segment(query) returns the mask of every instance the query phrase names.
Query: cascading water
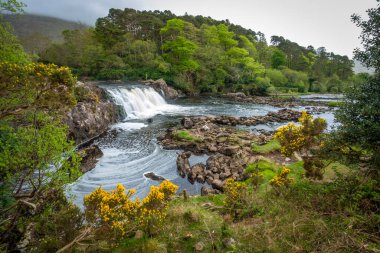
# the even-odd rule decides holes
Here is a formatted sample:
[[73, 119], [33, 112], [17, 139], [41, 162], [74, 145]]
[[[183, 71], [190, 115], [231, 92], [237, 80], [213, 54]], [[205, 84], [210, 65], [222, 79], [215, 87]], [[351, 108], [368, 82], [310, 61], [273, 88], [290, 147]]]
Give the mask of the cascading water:
[[122, 107], [127, 115], [127, 119], [142, 119], [149, 118], [155, 115], [173, 111], [178, 111], [178, 106], [167, 104], [163, 97], [153, 89], [150, 87], [146, 87], [142, 88], [138, 87], [129, 88], [119, 87], [107, 87], [106, 89], [108, 93], [112, 96], [116, 104]]
[[[199, 193], [201, 186], [198, 184], [192, 185], [178, 176], [176, 166], [177, 151], [173, 150], [163, 150], [157, 143], [155, 139], [158, 134], [164, 129], [163, 124], [166, 122], [161, 119], [168, 116], [157, 116], [149, 124], [149, 128], [146, 119], [161, 114], [177, 114], [187, 110], [192, 107], [186, 107], [168, 104], [160, 94], [150, 87], [128, 86], [105, 86], [104, 88], [109, 94], [115, 103], [123, 108], [127, 116], [123, 121], [113, 125], [107, 135], [99, 139], [97, 143], [103, 152], [103, 156], [99, 160], [94, 169], [86, 173], [74, 183], [68, 187], [68, 194], [78, 206], [83, 206], [83, 197], [93, 191], [100, 186], [107, 191], [113, 190], [119, 182], [129, 189], [134, 188], [138, 192], [133, 196], [141, 198], [147, 194], [151, 185], [156, 185], [159, 183], [148, 179], [144, 177], [144, 173], [153, 172], [167, 179], [180, 186], [180, 190], [185, 188], [191, 193]], [[193, 164], [200, 162], [205, 162], [207, 156], [192, 156], [190, 161]]]

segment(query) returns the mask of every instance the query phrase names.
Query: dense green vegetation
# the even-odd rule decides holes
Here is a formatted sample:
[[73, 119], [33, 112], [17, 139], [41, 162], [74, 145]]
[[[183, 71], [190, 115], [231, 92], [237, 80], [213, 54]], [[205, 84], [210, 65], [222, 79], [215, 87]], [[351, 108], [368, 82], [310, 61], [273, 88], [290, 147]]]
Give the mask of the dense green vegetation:
[[39, 52], [40, 61], [70, 66], [78, 76], [100, 79], [154, 79], [163, 78], [170, 84], [188, 93], [210, 92], [241, 91], [251, 94], [264, 95], [270, 92], [342, 92], [344, 88], [353, 81], [353, 62], [346, 56], [342, 56], [327, 52], [325, 48], [303, 47], [282, 37], [273, 36], [269, 46], [263, 34], [232, 24], [227, 20], [218, 21], [209, 17], [185, 15], [177, 16], [169, 11], [144, 11], [111, 9], [108, 16], [97, 20], [95, 28], [64, 31], [64, 42], [55, 44]]

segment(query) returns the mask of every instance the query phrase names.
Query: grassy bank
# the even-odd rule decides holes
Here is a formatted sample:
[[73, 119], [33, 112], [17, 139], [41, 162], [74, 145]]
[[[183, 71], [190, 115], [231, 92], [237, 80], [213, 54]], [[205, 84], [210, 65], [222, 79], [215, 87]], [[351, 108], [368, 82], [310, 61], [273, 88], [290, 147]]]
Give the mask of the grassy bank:
[[[263, 175], [263, 180], [260, 187], [255, 191], [250, 178], [244, 182], [248, 189], [246, 211], [244, 217], [237, 219], [227, 212], [224, 206], [225, 195], [191, 197], [186, 200], [181, 196], [170, 202], [166, 219], [162, 228], [156, 235], [150, 237], [132, 238], [124, 239], [113, 252], [272, 252], [379, 252], [380, 248], [378, 233], [374, 233], [379, 225], [379, 216], [364, 212], [359, 204], [362, 200], [343, 199], [342, 193], [353, 187], [356, 176], [349, 175], [343, 176], [338, 176], [337, 170], [344, 171], [344, 166], [337, 164], [326, 167], [326, 180], [318, 182], [311, 181], [303, 178], [302, 162], [293, 163], [288, 166], [291, 170], [290, 176], [293, 180], [292, 186], [274, 190], [267, 182], [280, 170], [279, 166], [269, 161], [260, 161], [247, 168], [247, 172], [258, 166]], [[353, 194], [363, 193], [359, 191]]]

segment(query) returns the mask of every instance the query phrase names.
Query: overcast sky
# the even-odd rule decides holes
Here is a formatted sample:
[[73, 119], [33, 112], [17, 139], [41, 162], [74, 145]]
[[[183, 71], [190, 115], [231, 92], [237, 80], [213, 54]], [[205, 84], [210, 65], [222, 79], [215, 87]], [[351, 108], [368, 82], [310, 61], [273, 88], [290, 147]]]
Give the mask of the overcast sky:
[[273, 35], [279, 35], [296, 42], [303, 46], [312, 45], [316, 48], [324, 45], [328, 51], [347, 55], [351, 58], [353, 49], [361, 45], [358, 38], [360, 31], [350, 20], [351, 13], [365, 14], [366, 9], [376, 6], [376, 0], [235, 0], [231, 1], [225, 0], [109, 0], [25, 0], [27, 12], [48, 15], [74, 21], [79, 21], [93, 26], [97, 18], [107, 16], [109, 8], [132, 8], [140, 10], [169, 10], [178, 15], [182, 15], [186, 12], [192, 15], [199, 15], [210, 16], [218, 20], [227, 19], [234, 23], [253, 30], [263, 32], [268, 39]]

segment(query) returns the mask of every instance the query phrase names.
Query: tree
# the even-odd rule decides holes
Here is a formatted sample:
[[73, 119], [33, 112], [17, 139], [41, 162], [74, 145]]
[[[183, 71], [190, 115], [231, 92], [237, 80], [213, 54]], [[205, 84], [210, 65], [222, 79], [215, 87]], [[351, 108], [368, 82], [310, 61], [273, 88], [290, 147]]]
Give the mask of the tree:
[[18, 13], [22, 13], [24, 8], [25, 6], [26, 8], [26, 4], [20, 1], [14, 0], [0, 0], [0, 13], [6, 11], [4, 12]]
[[31, 62], [30, 58], [24, 50], [16, 36], [13, 35], [13, 30], [9, 24], [1, 20], [1, 16], [0, 18], [0, 62], [26, 63]]
[[352, 20], [358, 27], [362, 29], [362, 32], [360, 36], [364, 50], [355, 49], [354, 53], [356, 59], [362, 62], [365, 66], [374, 68], [378, 73], [380, 69], [380, 6], [380, 0], [376, 0], [378, 3], [377, 8], [372, 8], [367, 10], [368, 20], [363, 20], [360, 16], [356, 14], [352, 15]]
[[0, 218], [4, 221], [0, 227], [1, 243], [13, 244], [20, 234], [18, 230], [19, 220], [26, 222], [35, 215], [45, 210], [46, 206], [53, 203], [46, 203], [46, 196], [52, 195], [54, 191], [61, 193], [62, 198], [64, 185], [75, 180], [79, 176], [78, 161], [73, 151], [73, 145], [67, 141], [67, 127], [61, 123], [67, 113], [75, 104], [74, 87], [76, 80], [67, 67], [58, 67], [54, 65], [34, 64], [16, 64], [3, 61], [0, 65], [0, 185], [1, 200], [7, 198], [11, 201], [3, 204]]
[[286, 62], [287, 62], [285, 53], [284, 53], [280, 50], [276, 48], [273, 53], [272, 56], [271, 60], [271, 64], [272, 68], [277, 69], [281, 66], [286, 66]]
[[341, 124], [338, 128], [336, 133], [341, 141], [343, 141], [351, 151], [352, 146], [360, 147], [362, 153], [361, 157], [366, 159], [359, 159], [360, 162], [368, 162], [374, 173], [379, 179], [380, 175], [380, 83], [380, 48], [379, 50], [380, 36], [379, 32], [380, 26], [380, 1], [378, 0], [378, 6], [367, 11], [369, 18], [368, 20], [362, 20], [358, 15], [353, 15], [352, 19], [362, 30], [361, 36], [364, 49], [363, 51], [355, 49], [355, 58], [362, 61], [366, 66], [375, 68], [375, 75], [361, 85], [352, 85], [347, 91], [345, 95], [345, 102], [336, 113], [336, 118]]

